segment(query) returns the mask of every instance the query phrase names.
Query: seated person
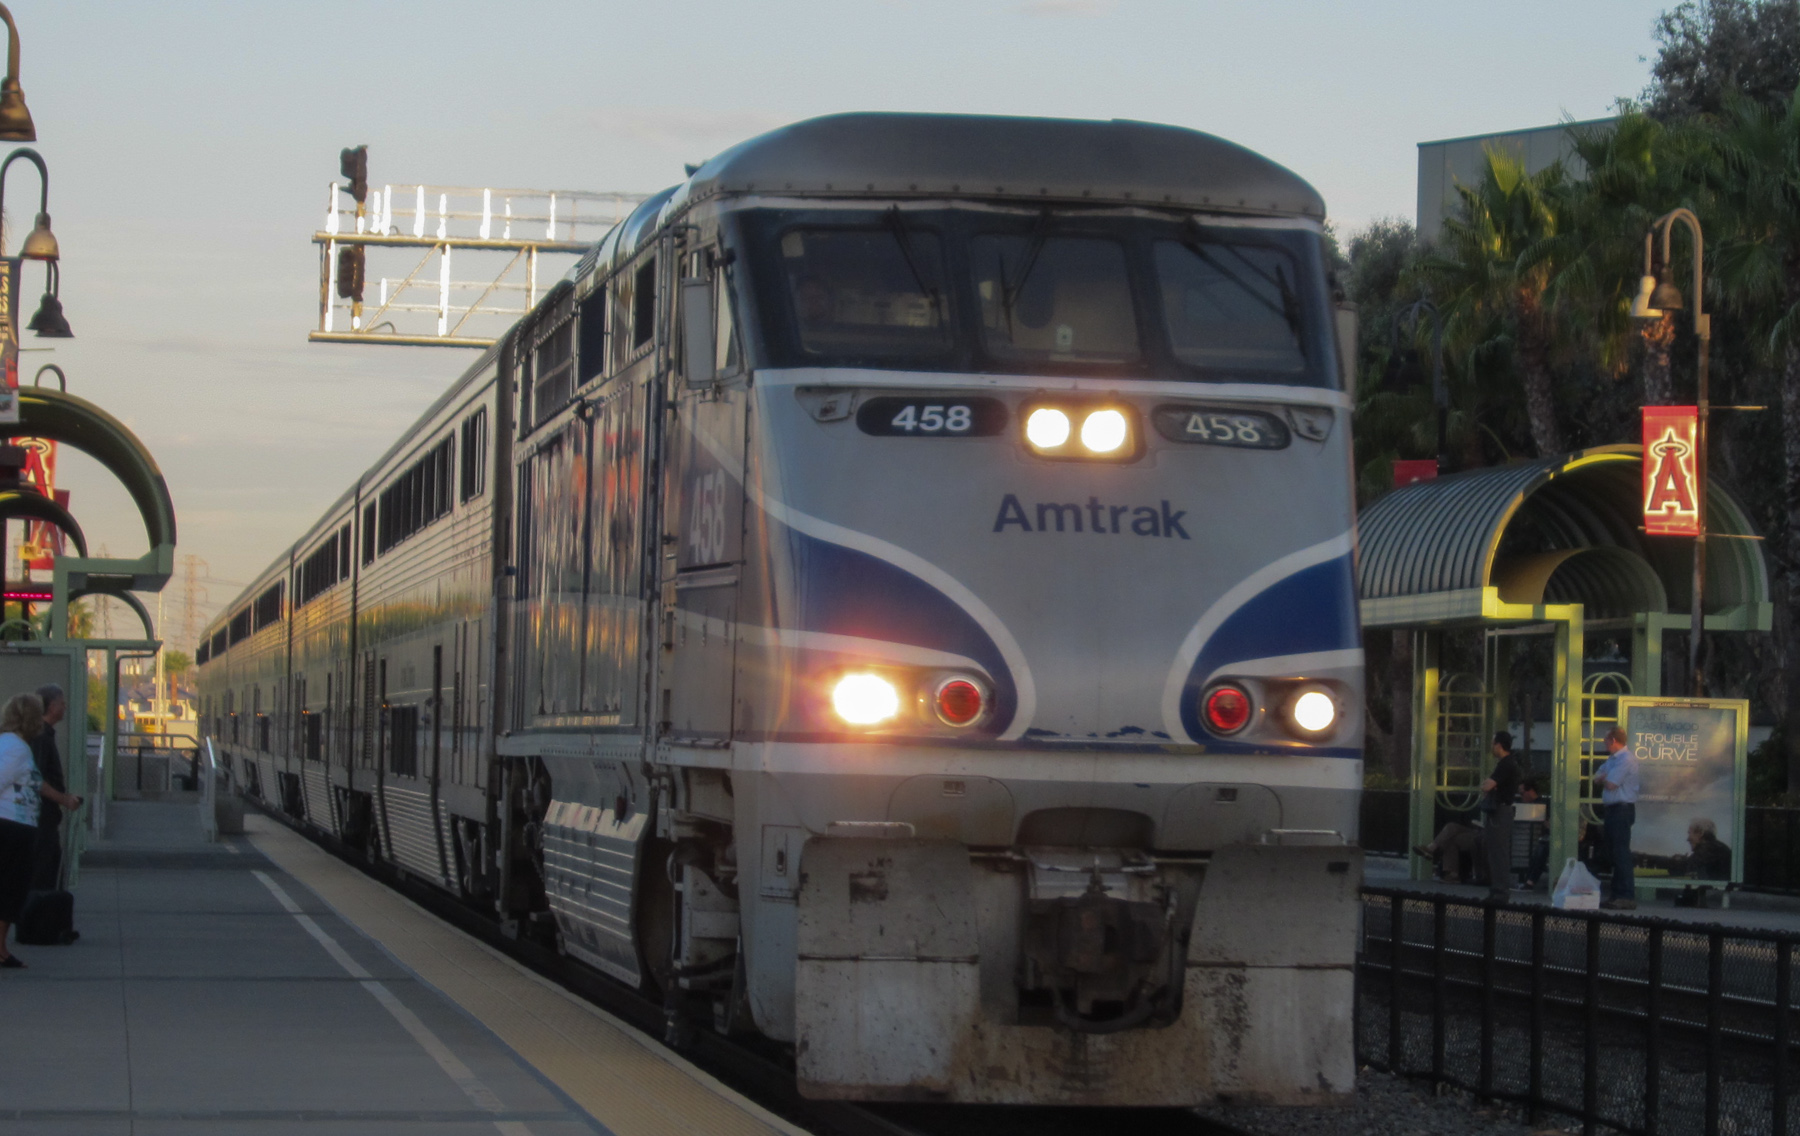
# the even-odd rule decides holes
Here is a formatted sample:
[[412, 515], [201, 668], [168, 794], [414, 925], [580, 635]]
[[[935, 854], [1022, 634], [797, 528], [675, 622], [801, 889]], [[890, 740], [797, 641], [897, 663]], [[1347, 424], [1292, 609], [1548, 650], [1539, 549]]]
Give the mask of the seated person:
[[1717, 837], [1715, 822], [1707, 818], [1694, 818], [1688, 827], [1687, 839], [1691, 852], [1685, 855], [1669, 856], [1638, 854], [1633, 858], [1640, 866], [1666, 869], [1671, 877], [1713, 880], [1729, 880], [1731, 875], [1731, 849]]
[[1476, 882], [1483, 882], [1481, 878], [1485, 875], [1483, 849], [1484, 830], [1480, 827], [1457, 821], [1451, 821], [1445, 825], [1430, 843], [1414, 846], [1412, 852], [1433, 861], [1438, 877], [1445, 882], [1454, 883], [1461, 882], [1461, 856], [1466, 854], [1470, 855]]

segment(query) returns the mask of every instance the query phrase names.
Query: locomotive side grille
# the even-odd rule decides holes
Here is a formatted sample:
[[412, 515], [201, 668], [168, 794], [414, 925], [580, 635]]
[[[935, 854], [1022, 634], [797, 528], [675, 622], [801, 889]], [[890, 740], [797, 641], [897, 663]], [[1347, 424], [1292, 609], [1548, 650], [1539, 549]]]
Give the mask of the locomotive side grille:
[[383, 788], [387, 803], [387, 819], [390, 824], [393, 856], [399, 864], [424, 877], [436, 880], [442, 879], [429, 796], [422, 791], [402, 787], [391, 781]]
[[569, 802], [553, 802], [545, 820], [543, 842], [546, 891], [549, 903], [561, 926], [567, 945], [617, 977], [634, 982], [638, 980], [636, 953], [632, 943], [632, 890], [644, 817], [641, 813], [618, 822], [611, 811]]

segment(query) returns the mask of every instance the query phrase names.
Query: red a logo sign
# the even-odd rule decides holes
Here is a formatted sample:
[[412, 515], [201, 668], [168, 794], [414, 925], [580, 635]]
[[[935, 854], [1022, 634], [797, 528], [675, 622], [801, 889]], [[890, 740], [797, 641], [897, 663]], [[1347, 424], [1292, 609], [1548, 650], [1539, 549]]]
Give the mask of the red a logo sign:
[[1697, 408], [1672, 406], [1668, 407], [1644, 407], [1643, 412], [1643, 513], [1646, 532], [1651, 535], [1699, 535], [1698, 484], [1696, 458]]

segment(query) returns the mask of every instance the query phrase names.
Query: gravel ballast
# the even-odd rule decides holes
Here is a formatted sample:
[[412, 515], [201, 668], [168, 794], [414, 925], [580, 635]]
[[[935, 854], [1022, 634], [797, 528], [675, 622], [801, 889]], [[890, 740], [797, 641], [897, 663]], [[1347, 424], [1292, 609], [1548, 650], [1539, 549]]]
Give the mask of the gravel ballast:
[[1341, 1106], [1292, 1108], [1222, 1104], [1198, 1109], [1203, 1115], [1254, 1136], [1523, 1136], [1580, 1131], [1579, 1121], [1555, 1116], [1533, 1127], [1520, 1123], [1518, 1109], [1478, 1102], [1471, 1096], [1451, 1090], [1435, 1096], [1430, 1085], [1365, 1068], [1359, 1073], [1356, 1094]]

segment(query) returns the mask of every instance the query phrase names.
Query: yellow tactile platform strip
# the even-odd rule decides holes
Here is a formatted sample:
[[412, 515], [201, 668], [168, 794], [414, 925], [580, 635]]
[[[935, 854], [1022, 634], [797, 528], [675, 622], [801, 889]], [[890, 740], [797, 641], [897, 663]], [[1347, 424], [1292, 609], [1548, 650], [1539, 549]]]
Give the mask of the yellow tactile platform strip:
[[804, 1132], [738, 1094], [646, 1036], [460, 932], [269, 819], [252, 816], [245, 819], [252, 843], [280, 868], [312, 890], [338, 914], [475, 1017], [556, 1086], [618, 1136], [772, 1136], [807, 1136]]

